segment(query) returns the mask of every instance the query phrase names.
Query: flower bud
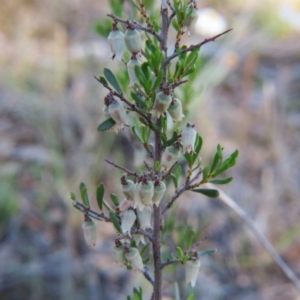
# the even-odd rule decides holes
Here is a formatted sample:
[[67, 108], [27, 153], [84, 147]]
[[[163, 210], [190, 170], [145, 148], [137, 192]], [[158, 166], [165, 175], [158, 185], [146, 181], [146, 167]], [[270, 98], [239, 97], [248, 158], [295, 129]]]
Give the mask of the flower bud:
[[152, 202], [158, 206], [165, 193], [166, 190], [166, 186], [164, 182], [162, 181], [155, 181], [154, 188], [154, 194], [152, 200]]
[[153, 109], [159, 119], [164, 112], [166, 112], [169, 107], [172, 100], [172, 97], [169, 95], [167, 95], [162, 91], [156, 94], [156, 98], [154, 104]]
[[129, 87], [133, 87], [135, 84], [139, 82], [135, 72], [135, 66], [139, 66], [141, 65], [139, 61], [136, 59], [131, 59], [127, 64], [127, 68], [130, 81]]
[[113, 249], [112, 251], [113, 259], [115, 262], [121, 265], [125, 264], [124, 263], [124, 250], [123, 245], [119, 242], [118, 246], [116, 242], [116, 244]]
[[121, 188], [123, 193], [126, 197], [128, 200], [135, 201], [135, 197], [136, 191], [135, 184], [132, 180], [128, 180], [123, 176], [122, 175], [121, 182]]
[[167, 170], [173, 166], [175, 162], [179, 159], [180, 155], [180, 152], [178, 148], [173, 145], [167, 147], [164, 152], [162, 156], [161, 163], [161, 168]]
[[194, 126], [188, 123], [186, 128], [182, 130], [181, 135], [181, 139], [183, 146], [183, 152], [186, 153], [193, 154], [195, 145], [197, 134], [196, 130], [193, 128]]
[[95, 246], [95, 245], [97, 238], [97, 226], [95, 222], [91, 219], [89, 217], [89, 219], [85, 221], [82, 225], [83, 232], [85, 240], [88, 246]]
[[125, 257], [127, 260], [131, 265], [134, 270], [142, 270], [143, 272], [143, 262], [140, 254], [137, 248], [132, 248], [127, 252], [125, 253]]
[[187, 285], [189, 283], [191, 283], [191, 286], [194, 287], [196, 282], [199, 270], [201, 264], [199, 260], [199, 259], [188, 260], [185, 265], [186, 281]]
[[138, 189], [140, 197], [140, 200], [145, 206], [152, 205], [152, 200], [154, 193], [154, 186], [152, 181], [148, 180], [144, 180], [138, 184]]
[[113, 58], [115, 55], [117, 59], [120, 60], [122, 59], [123, 53], [125, 49], [124, 36], [124, 34], [120, 31], [118, 29], [114, 29], [116, 30], [111, 31], [108, 37], [109, 44], [112, 52], [113, 52]]
[[135, 214], [134, 210], [129, 208], [129, 209], [122, 214], [121, 223], [121, 228], [123, 233], [128, 233], [130, 236], [130, 231], [135, 222], [136, 218], [136, 214]]
[[146, 243], [144, 237], [144, 235], [139, 233], [135, 233], [137, 234], [133, 234], [133, 238], [135, 241], [137, 246], [141, 243], [145, 245]]
[[127, 29], [124, 36], [127, 49], [132, 53], [136, 53], [140, 51], [142, 47], [141, 37], [139, 32], [135, 29]]
[[181, 121], [184, 116], [182, 112], [182, 104], [180, 100], [174, 97], [168, 109], [168, 111], [172, 118], [173, 122]]
[[151, 207], [147, 206], [148, 207], [144, 207], [141, 211], [138, 207], [137, 210], [137, 216], [140, 226], [140, 228], [144, 230], [148, 228], [152, 228], [151, 223]]
[[113, 120], [115, 121], [118, 126], [119, 129], [124, 129], [124, 126], [129, 126], [129, 120], [124, 107], [123, 106], [119, 101], [114, 100], [109, 106], [109, 107], [108, 111]]

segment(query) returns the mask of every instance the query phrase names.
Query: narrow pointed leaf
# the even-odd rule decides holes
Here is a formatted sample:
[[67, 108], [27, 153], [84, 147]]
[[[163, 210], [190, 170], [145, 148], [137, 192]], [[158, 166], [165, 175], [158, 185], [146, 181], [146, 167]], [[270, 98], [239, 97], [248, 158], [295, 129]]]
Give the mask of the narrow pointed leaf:
[[99, 207], [99, 208], [102, 212], [103, 206], [103, 199], [105, 191], [105, 187], [103, 183], [102, 182], [97, 186], [96, 195], [97, 203]]
[[219, 196], [219, 192], [217, 190], [211, 189], [195, 189], [191, 191], [195, 192], [200, 193], [208, 197], [215, 198], [217, 198]]
[[87, 188], [85, 184], [82, 181], [80, 184], [80, 191], [82, 200], [85, 205], [85, 206], [90, 207], [89, 200], [87, 192]]
[[147, 250], [149, 248], [150, 244], [147, 244], [141, 249], [140, 254], [142, 257]]
[[119, 220], [117, 216], [113, 211], [109, 211], [109, 213], [110, 219], [114, 226], [116, 230], [120, 233], [122, 233], [122, 232]]
[[136, 138], [142, 143], [143, 143], [143, 141], [142, 137], [135, 127], [134, 125], [132, 128], [132, 131]]
[[103, 132], [108, 130], [113, 127], [116, 123], [112, 118], [110, 118], [106, 120], [98, 126], [97, 130]]
[[204, 251], [198, 252], [198, 256], [212, 255], [213, 254], [218, 250], [215, 249], [209, 249]]
[[70, 194], [71, 199], [74, 201], [76, 201], [76, 196], [72, 191]]
[[109, 195], [111, 196], [110, 197], [112, 201], [115, 206], [119, 206], [119, 200], [117, 195], [113, 193]]
[[118, 93], [122, 94], [122, 90], [115, 76], [111, 70], [107, 68], [104, 68], [104, 75], [107, 80], [111, 85]]
[[230, 178], [222, 179], [217, 179], [209, 180], [209, 182], [215, 184], [219, 185], [226, 184], [232, 181], [233, 179], [233, 177], [228, 177]]

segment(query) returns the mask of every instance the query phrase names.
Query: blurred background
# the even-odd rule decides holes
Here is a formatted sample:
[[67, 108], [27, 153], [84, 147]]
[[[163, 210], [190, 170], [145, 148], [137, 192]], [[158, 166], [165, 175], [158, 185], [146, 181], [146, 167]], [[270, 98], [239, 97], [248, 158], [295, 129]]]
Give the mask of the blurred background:
[[[99, 240], [95, 249], [89, 249], [83, 240], [81, 226], [84, 216], [72, 207], [69, 191], [78, 192], [79, 183], [84, 180], [92, 196], [99, 181], [105, 182], [108, 192], [114, 192], [121, 197], [118, 179], [121, 173], [103, 162], [105, 157], [120, 163], [141, 160], [133, 152], [131, 134], [97, 133], [97, 127], [102, 119], [101, 111], [105, 92], [92, 76], [100, 76], [104, 67], [118, 70], [118, 62], [109, 60], [110, 52], [107, 41], [95, 32], [95, 24], [104, 20], [111, 9], [106, 1], [86, 0], [47, 1], [43, 0], [2, 0], [0, 18], [0, 294], [0, 300], [39, 299], [125, 299], [131, 292], [133, 286], [142, 286], [148, 296], [151, 287], [140, 274], [127, 271], [113, 263], [110, 253], [114, 232], [109, 224], [99, 223]], [[300, 278], [300, 150], [300, 2], [295, 0], [235, 1], [208, 1], [198, 1], [198, 9], [211, 8], [202, 11], [204, 23], [199, 22], [190, 37], [184, 37], [185, 43], [194, 43], [228, 28], [235, 28], [232, 32], [201, 49], [203, 67], [194, 85], [195, 96], [190, 117], [204, 139], [203, 160], [210, 161], [217, 143], [225, 147], [226, 156], [236, 149], [241, 151], [238, 163], [229, 173], [235, 180], [223, 189], [243, 207], [293, 270]], [[178, 225], [184, 224], [188, 218], [205, 237], [200, 247], [219, 249], [214, 256], [204, 258], [198, 280], [196, 299], [240, 299], [247, 300], [300, 299], [295, 289], [242, 221], [219, 201], [186, 194], [177, 206], [179, 213]], [[167, 280], [166, 299], [172, 299], [172, 281]], [[184, 272], [179, 268], [175, 277], [179, 280], [183, 278]], [[95, 210], [95, 197], [91, 196]]]

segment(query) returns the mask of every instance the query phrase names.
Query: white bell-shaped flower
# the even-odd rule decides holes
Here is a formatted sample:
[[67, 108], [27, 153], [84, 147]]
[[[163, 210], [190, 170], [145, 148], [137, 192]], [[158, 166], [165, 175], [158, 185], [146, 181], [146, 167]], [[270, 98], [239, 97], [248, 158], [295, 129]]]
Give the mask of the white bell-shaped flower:
[[144, 268], [142, 258], [137, 248], [132, 248], [127, 250], [129, 250], [129, 251], [125, 253], [125, 257], [127, 260], [131, 265], [134, 270], [139, 270], [143, 271]]
[[124, 176], [122, 176], [121, 181], [121, 189], [123, 193], [126, 197], [128, 200], [135, 201], [135, 193], [136, 195], [135, 187], [135, 183], [131, 180], [126, 179]]
[[125, 110], [124, 106], [118, 101], [116, 100], [114, 100], [110, 103], [108, 111], [113, 120], [115, 121], [119, 129], [124, 129], [124, 126], [129, 126], [130, 124], [130, 122]]
[[181, 121], [184, 116], [182, 110], [182, 104], [180, 100], [176, 98], [173, 98], [171, 103], [168, 109], [168, 111], [172, 118], [173, 122], [176, 122]]
[[95, 222], [91, 219], [87, 219], [82, 225], [83, 232], [85, 240], [88, 246], [95, 246], [95, 244], [97, 240], [97, 226]]
[[142, 48], [142, 45], [140, 33], [135, 29], [127, 29], [124, 36], [125, 42], [127, 48], [131, 53], [135, 53], [139, 52]]
[[127, 211], [123, 212], [121, 219], [121, 227], [122, 231], [124, 234], [127, 233], [130, 235], [130, 231], [135, 222], [136, 218], [136, 214], [135, 214], [134, 210], [129, 208]]
[[151, 207], [147, 206], [148, 207], [144, 207], [141, 211], [138, 207], [137, 210], [137, 216], [140, 226], [140, 228], [144, 230], [148, 228], [152, 228], [151, 223], [151, 219], [152, 211]]
[[114, 29], [116, 30], [111, 31], [108, 37], [109, 44], [114, 58], [114, 56], [119, 60], [121, 60], [124, 52], [125, 48], [124, 34], [120, 31], [118, 29]]
[[168, 147], [167, 147], [164, 152], [162, 156], [161, 162], [161, 166], [162, 170], [166, 170], [170, 169], [179, 158], [180, 156], [180, 152], [179, 147], [172, 145]]
[[135, 241], [137, 246], [141, 243], [145, 245], [146, 243], [144, 237], [144, 235], [139, 233], [135, 233], [134, 235], [133, 233], [133, 238]]
[[201, 264], [199, 260], [200, 259], [191, 259], [193, 260], [188, 260], [185, 265], [186, 282], [187, 284], [190, 283], [193, 288], [195, 286], [199, 270]]
[[186, 128], [183, 129], [181, 133], [181, 139], [183, 147], [183, 152], [191, 154], [194, 153], [194, 149], [196, 140], [197, 134], [196, 130], [195, 130], [193, 125], [191, 125], [188, 123], [186, 127]]
[[115, 245], [112, 251], [113, 259], [117, 264], [122, 265], [124, 264], [124, 249], [123, 245], [119, 242], [119, 243]]
[[166, 93], [162, 91], [158, 93], [157, 93], [153, 108], [154, 113], [156, 114], [158, 118], [165, 112], [167, 111], [171, 103], [172, 99], [171, 95], [164, 94]]
[[154, 193], [154, 186], [153, 181], [145, 179], [147, 180], [142, 180], [138, 185], [138, 189], [140, 197], [140, 201], [146, 206], [152, 205], [152, 200]]
[[164, 182], [162, 181], [155, 181], [154, 186], [154, 194], [152, 200], [152, 202], [158, 206], [166, 191], [166, 186]]

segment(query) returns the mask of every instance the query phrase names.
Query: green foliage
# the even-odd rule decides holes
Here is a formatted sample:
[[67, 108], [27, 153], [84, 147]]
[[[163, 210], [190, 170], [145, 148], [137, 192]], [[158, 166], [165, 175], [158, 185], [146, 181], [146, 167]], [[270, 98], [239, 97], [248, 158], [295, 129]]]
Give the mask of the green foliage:
[[81, 182], [79, 187], [81, 195], [81, 198], [86, 207], [90, 207], [89, 199], [87, 191], [87, 187], [86, 187], [85, 183]]
[[118, 233], [119, 232], [121, 234], [122, 234], [122, 230], [120, 225], [120, 221], [118, 217], [114, 211], [110, 210], [109, 213], [109, 215], [110, 219], [114, 226]]
[[215, 198], [217, 198], [219, 196], [219, 192], [217, 190], [211, 189], [194, 189], [191, 191], [198, 193], [200, 193], [208, 197]]
[[200, 152], [202, 147], [203, 141], [201, 136], [197, 134], [197, 136], [195, 144], [195, 149], [193, 154], [191, 154], [185, 153], [184, 156], [190, 168], [193, 166]]
[[118, 93], [122, 94], [122, 90], [120, 86], [118, 81], [113, 73], [110, 69], [106, 68], [104, 68], [104, 75], [107, 80], [111, 85]]
[[140, 289], [133, 288], [133, 296], [127, 296], [127, 300], [143, 300], [143, 292], [141, 287], [138, 288]]
[[97, 130], [103, 132], [108, 130], [112, 128], [116, 123], [112, 118], [110, 118], [108, 119], [103, 122], [98, 126]]
[[102, 211], [103, 205], [103, 199], [105, 191], [105, 187], [103, 183], [100, 183], [97, 187], [96, 193], [96, 197], [98, 205], [100, 210]]

